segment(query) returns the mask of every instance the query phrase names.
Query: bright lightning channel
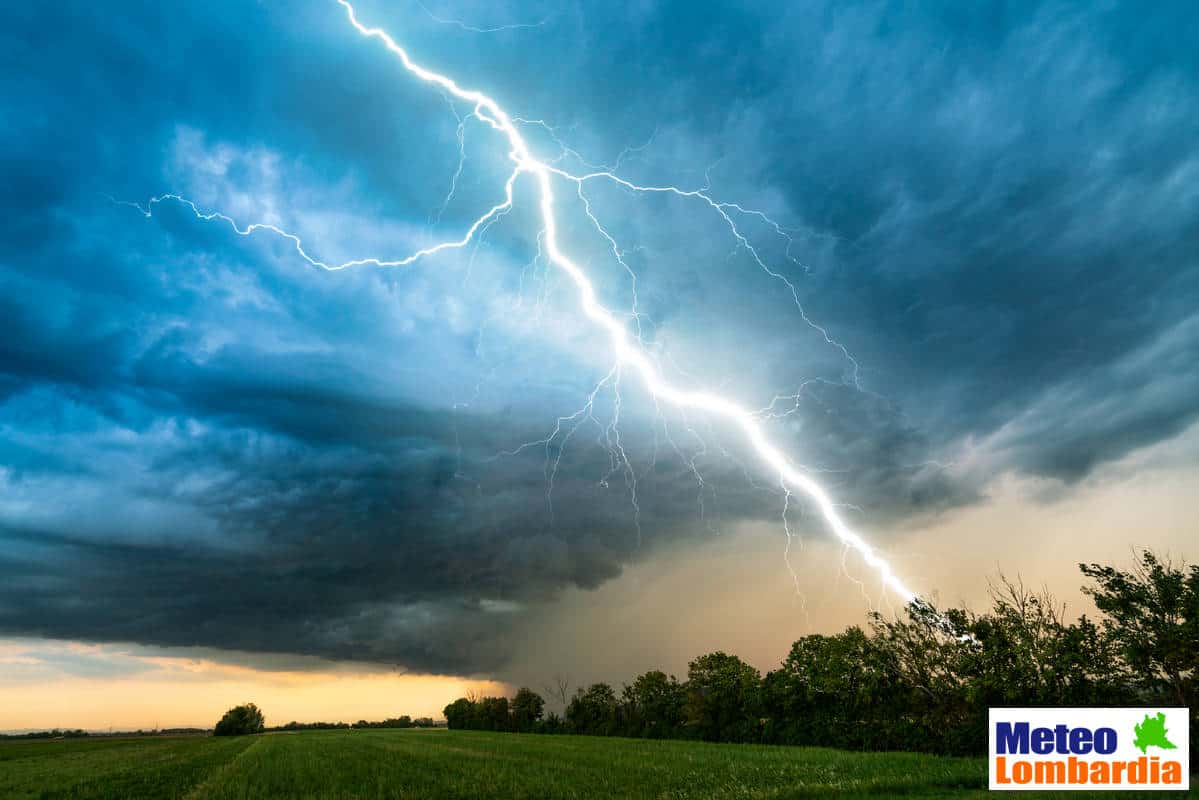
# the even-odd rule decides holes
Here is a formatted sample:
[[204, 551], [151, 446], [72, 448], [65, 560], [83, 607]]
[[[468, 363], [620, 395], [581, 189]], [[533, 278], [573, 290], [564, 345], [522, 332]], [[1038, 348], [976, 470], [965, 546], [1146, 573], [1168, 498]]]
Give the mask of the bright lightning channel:
[[[167, 194], [151, 198], [145, 207], [127, 202], [149, 217], [155, 204], [170, 200], [188, 206], [199, 219], [224, 221], [238, 234], [247, 236], [260, 229], [289, 240], [300, 257], [313, 267], [333, 271], [359, 266], [400, 267], [447, 250], [463, 248], [512, 208], [515, 181], [529, 175], [536, 183], [543, 234], [539, 239], [546, 258], [573, 281], [584, 314], [607, 333], [617, 361], [613, 372], [601, 384], [618, 377], [626, 365], [638, 374], [655, 401], [665, 401], [683, 411], [696, 410], [721, 418], [738, 426], [759, 458], [778, 476], [788, 505], [793, 492], [801, 493], [810, 500], [834, 535], [877, 573], [883, 585], [908, 604], [927, 607], [868, 542], [845, 522], [824, 487], [798, 469], [770, 439], [758, 421], [762, 412], [752, 412], [715, 393], [677, 388], [660, 375], [637, 336], [633, 339], [617, 316], [598, 301], [594, 286], [581, 267], [560, 249], [552, 179], [558, 178], [575, 184], [581, 194], [583, 184], [602, 179], [636, 192], [665, 193], [702, 200], [723, 218], [738, 242], [762, 270], [788, 287], [805, 323], [821, 334], [827, 343], [840, 350], [853, 366], [853, 379], [857, 383], [858, 364], [841, 344], [803, 312], [795, 287], [781, 273], [771, 270], [739, 228], [731, 213], [760, 217], [784, 237], [785, 231], [763, 214], [735, 204], [715, 201], [702, 190], [686, 190], [671, 186], [640, 186], [602, 168], [578, 175], [534, 157], [516, 124], [531, 122], [508, 114], [491, 97], [479, 91], [460, 87], [453, 79], [417, 64], [385, 30], [361, 24], [350, 1], [338, 0], [352, 26], [363, 36], [381, 41], [411, 75], [474, 107], [472, 115], [503, 135], [510, 149], [508, 156], [515, 167], [504, 183], [503, 199], [476, 219], [461, 238], [432, 245], [398, 259], [364, 258], [331, 265], [309, 255], [299, 237], [271, 224], [256, 223], [242, 227], [230, 216], [203, 210], [181, 195]], [[615, 244], [587, 207], [587, 214], [617, 253]], [[792, 536], [788, 527], [788, 548]]]

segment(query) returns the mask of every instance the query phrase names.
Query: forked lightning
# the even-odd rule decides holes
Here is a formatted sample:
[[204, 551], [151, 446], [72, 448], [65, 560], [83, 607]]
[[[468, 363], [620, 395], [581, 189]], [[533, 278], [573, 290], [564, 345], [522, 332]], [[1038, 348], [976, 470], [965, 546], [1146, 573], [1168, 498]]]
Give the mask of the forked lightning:
[[[573, 183], [580, 192], [586, 181], [607, 180], [634, 191], [668, 193], [702, 199], [716, 212], [759, 267], [786, 284], [799, 306], [795, 288], [779, 273], [770, 269], [738, 227], [732, 214], [760, 216], [781, 233], [781, 229], [762, 214], [734, 204], [715, 201], [703, 191], [663, 186], [638, 186], [605, 169], [577, 175], [535, 157], [517, 126], [524, 121], [510, 115], [486, 94], [463, 87], [449, 77], [417, 64], [386, 31], [360, 23], [351, 2], [338, 0], [352, 26], [362, 35], [380, 41], [411, 75], [472, 106], [473, 114], [505, 137], [513, 169], [504, 184], [502, 199], [477, 219], [460, 238], [442, 242], [397, 259], [364, 258], [331, 265], [309, 255], [299, 237], [270, 224], [241, 225], [222, 213], [204, 211], [180, 195], [160, 195], [139, 209], [149, 217], [154, 204], [169, 200], [187, 205], [200, 219], [224, 221], [242, 236], [262, 229], [289, 240], [306, 263], [325, 270], [339, 270], [357, 266], [401, 267], [444, 251], [466, 247], [485, 228], [512, 208], [515, 183], [523, 177], [534, 182], [543, 231], [544, 257], [571, 279], [584, 315], [606, 333], [616, 359], [615, 369], [629, 368], [638, 375], [656, 401], [664, 401], [684, 411], [698, 411], [723, 419], [738, 427], [766, 468], [776, 474], [789, 499], [793, 491], [808, 497], [835, 536], [875, 571], [885, 586], [906, 603], [924, 604], [868, 542], [845, 522], [825, 489], [793, 464], [770, 439], [759, 421], [760, 416], [715, 393], [680, 388], [664, 380], [637, 335], [631, 335], [625, 321], [599, 302], [594, 286], [583, 269], [560, 248], [553, 181]], [[829, 344], [839, 349], [853, 365], [855, 384], [857, 379], [857, 361], [823, 329], [799, 310], [803, 320], [821, 334]], [[587, 207], [587, 215], [606, 239], [612, 240]]]

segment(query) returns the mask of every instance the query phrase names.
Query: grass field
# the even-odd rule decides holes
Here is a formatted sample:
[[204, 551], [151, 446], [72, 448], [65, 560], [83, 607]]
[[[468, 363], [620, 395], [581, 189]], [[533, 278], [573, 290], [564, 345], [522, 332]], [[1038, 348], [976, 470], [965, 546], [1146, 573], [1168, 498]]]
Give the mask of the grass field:
[[865, 754], [822, 749], [444, 731], [378, 730], [374, 731], [317, 731], [230, 738], [200, 737], [0, 742], [0, 798], [610, 798], [780, 798], [834, 796], [889, 796], [953, 797], [986, 795], [986, 765], [983, 759], [954, 759], [903, 753]]

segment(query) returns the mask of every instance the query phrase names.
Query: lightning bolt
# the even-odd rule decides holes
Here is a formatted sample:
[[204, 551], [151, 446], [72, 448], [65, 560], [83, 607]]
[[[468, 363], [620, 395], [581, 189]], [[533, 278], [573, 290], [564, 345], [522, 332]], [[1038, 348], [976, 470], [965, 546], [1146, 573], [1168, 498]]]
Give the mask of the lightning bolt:
[[435, 14], [426, 6], [418, 0], [417, 4], [431, 20], [437, 23], [457, 27], [464, 31], [483, 34], [514, 30], [536, 28], [544, 26], [552, 17], [546, 17], [535, 23], [513, 23], [489, 27], [481, 27], [468, 24], [460, 20], [442, 17]]
[[[539, 254], [571, 280], [584, 315], [607, 335], [616, 364], [591, 393], [585, 406], [577, 413], [560, 418], [548, 438], [519, 447], [514, 453], [533, 445], [547, 448], [547, 475], [551, 487], [562, 452], [549, 464], [549, 446], [562, 433], [568, 439], [591, 414], [597, 392], [610, 382], [615, 388], [617, 415], [619, 411], [619, 380], [626, 372], [638, 376], [656, 404], [669, 403], [684, 415], [691, 410], [725, 421], [740, 431], [764, 467], [774, 473], [784, 494], [783, 518], [789, 555], [793, 536], [786, 517], [793, 495], [804, 495], [814, 506], [831, 532], [877, 574], [882, 584], [904, 602], [931, 610], [901, 579], [868, 542], [845, 522], [827, 491], [791, 461], [769, 437], [760, 420], [793, 413], [775, 411], [775, 404], [787, 400], [798, 406], [803, 387], [796, 394], [775, 398], [767, 408], [751, 411], [714, 392], [681, 388], [664, 379], [640, 338], [640, 316], [636, 309], [635, 274], [625, 261], [616, 242], [593, 213], [582, 188], [592, 181], [607, 181], [634, 192], [668, 194], [699, 200], [717, 214], [758, 267], [788, 288], [803, 321], [851, 363], [854, 385], [858, 384], [858, 365], [846, 348], [804, 312], [795, 286], [782, 274], [769, 266], [737, 224], [746, 217], [759, 219], [787, 241], [789, 259], [791, 239], [787, 231], [764, 214], [740, 205], [716, 200], [704, 188], [689, 190], [667, 185], [638, 185], [617, 175], [614, 170], [579, 160], [589, 171], [577, 175], [558, 165], [567, 154], [577, 155], [563, 145], [562, 154], [554, 161], [536, 159], [518, 126], [539, 125], [558, 138], [544, 122], [511, 116], [492, 98], [480, 91], [461, 87], [455, 80], [418, 64], [385, 30], [362, 24], [349, 0], [337, 0], [354, 29], [363, 36], [378, 41], [397, 58], [407, 73], [474, 109], [469, 115], [494, 129], [505, 139], [513, 167], [503, 186], [502, 197], [470, 225], [460, 238], [437, 243], [398, 259], [370, 257], [330, 265], [308, 254], [300, 237], [271, 224], [240, 225], [226, 214], [204, 210], [178, 194], [153, 196], [145, 206], [116, 200], [151, 217], [155, 204], [171, 201], [187, 205], [199, 219], [224, 222], [238, 235], [247, 236], [261, 230], [289, 240], [299, 256], [312, 267], [332, 271], [361, 266], [402, 267], [445, 251], [465, 248], [512, 208], [514, 185], [524, 177], [535, 184], [541, 228], [538, 238]], [[630, 314], [618, 315], [602, 304], [588, 275], [559, 245], [554, 180], [573, 185], [586, 214], [635, 283], [632, 319], [638, 332], [631, 334], [626, 324]], [[613, 421], [606, 430], [609, 442], [620, 453], [612, 471], [624, 471], [631, 486], [636, 510], [635, 476], [626, 457]], [[459, 158], [463, 158], [461, 133], [466, 118], [459, 116]], [[454, 185], [437, 215], [453, 197]], [[691, 469], [703, 485], [692, 458]], [[942, 617], [942, 627], [952, 632]]]

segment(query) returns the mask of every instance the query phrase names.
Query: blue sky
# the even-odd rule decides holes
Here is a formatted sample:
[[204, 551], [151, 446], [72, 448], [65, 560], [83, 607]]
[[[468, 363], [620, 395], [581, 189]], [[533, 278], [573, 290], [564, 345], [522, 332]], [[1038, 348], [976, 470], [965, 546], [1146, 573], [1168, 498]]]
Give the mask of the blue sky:
[[[4, 211], [0, 225], [0, 523], [0, 634], [400, 663], [417, 671], [486, 675], [505, 668], [531, 617], [551, 613], [564, 592], [602, 587], [633, 565], [663, 564], [721, 530], [780, 518], [783, 497], [730, 430], [656, 407], [630, 379], [617, 394], [606, 385], [576, 435], [532, 446], [583, 405], [612, 362], [602, 337], [580, 315], [573, 289], [538, 253], [538, 228], [528, 188], [517, 189], [517, 207], [474, 246], [397, 270], [315, 271], [272, 236], [241, 237], [165, 203], [149, 219], [107, 197], [138, 202], [172, 191], [247, 223], [265, 221], [295, 232], [324, 261], [403, 254], [461, 230], [501, 196], [506, 150], [488, 126], [466, 117], [459, 171], [458, 121], [471, 110], [410, 79], [381, 47], [356, 35], [333, 0], [297, 3], [24, 4], [2, 11]], [[1184, 435], [1199, 413], [1197, 28], [1186, 5], [999, 3], [988, 8], [878, 3], [732, 4], [431, 4], [361, 2], [359, 17], [388, 30], [420, 61], [488, 92], [514, 116], [547, 123], [524, 128], [539, 154], [576, 171], [607, 163], [635, 182], [697, 189], [770, 215], [787, 235], [752, 214], [739, 219], [761, 258], [794, 286], [805, 314], [837, 344], [802, 319], [785, 282], [764, 272], [704, 203], [596, 185], [587, 198], [634, 274], [644, 340], [676, 382], [718, 389], [754, 409], [776, 402], [771, 434], [853, 509], [853, 523], [885, 547], [894, 530], [985, 505], [1002, 475], [1038, 481], [1040, 503], [1064, 498], [1108, 467]], [[634, 284], [567, 184], [561, 185], [565, 242], [613, 308], [630, 308]], [[819, 538], [817, 518], [797, 507], [792, 522]]]

